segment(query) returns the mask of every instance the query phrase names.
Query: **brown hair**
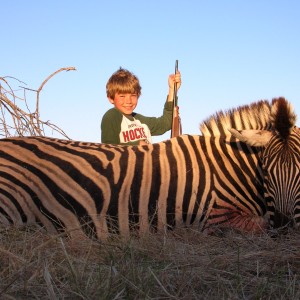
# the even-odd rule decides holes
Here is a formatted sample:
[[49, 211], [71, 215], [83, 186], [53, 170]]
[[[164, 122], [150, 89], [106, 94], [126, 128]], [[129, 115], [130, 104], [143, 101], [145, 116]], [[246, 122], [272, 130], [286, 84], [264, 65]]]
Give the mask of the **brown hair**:
[[134, 74], [127, 70], [120, 67], [121, 68], [114, 73], [112, 75], [109, 79], [106, 85], [106, 89], [107, 97], [111, 99], [114, 99], [116, 93], [136, 93], [138, 97], [141, 95], [141, 89], [142, 89], [140, 85], [139, 80]]

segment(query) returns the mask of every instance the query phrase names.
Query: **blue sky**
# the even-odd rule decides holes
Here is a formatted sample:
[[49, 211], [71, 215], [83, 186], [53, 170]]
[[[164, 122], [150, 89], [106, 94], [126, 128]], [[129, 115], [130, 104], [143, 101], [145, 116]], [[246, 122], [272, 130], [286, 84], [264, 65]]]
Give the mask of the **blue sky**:
[[[178, 93], [181, 118], [184, 133], [199, 134], [199, 123], [217, 111], [228, 109], [262, 99], [271, 99], [282, 95], [291, 101], [297, 113], [300, 114], [300, 0], [253, 0], [249, 1], [235, 0], [212, 0], [208, 1], [196, 0], [109, 1], [53, 0], [49, 1], [17, 0], [1, 1], [1, 53], [0, 76], [12, 76], [26, 83], [28, 88], [37, 89], [49, 75], [60, 68], [74, 66], [77, 71], [59, 73], [44, 86], [40, 96], [40, 112], [42, 120], [49, 120], [64, 130], [70, 138], [83, 141], [100, 142], [100, 118], [112, 105], [106, 100], [105, 85], [111, 74], [121, 66], [132, 71], [139, 77], [142, 87], [142, 94], [136, 111], [148, 116], [161, 116], [168, 89], [167, 79], [169, 74], [174, 72], [175, 59], [179, 59], [179, 66], [182, 76], [182, 86]], [[27, 91], [26, 98], [29, 103], [35, 104], [35, 94]], [[170, 132], [153, 140], [160, 141], [170, 137]]]

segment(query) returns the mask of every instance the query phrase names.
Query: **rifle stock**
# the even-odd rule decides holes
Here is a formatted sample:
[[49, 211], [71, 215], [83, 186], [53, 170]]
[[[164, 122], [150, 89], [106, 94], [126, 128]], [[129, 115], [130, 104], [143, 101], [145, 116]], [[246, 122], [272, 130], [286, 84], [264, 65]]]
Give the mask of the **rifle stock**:
[[181, 120], [179, 114], [179, 107], [177, 106], [175, 106], [173, 110], [172, 126], [171, 133], [171, 138], [176, 137], [182, 134]]

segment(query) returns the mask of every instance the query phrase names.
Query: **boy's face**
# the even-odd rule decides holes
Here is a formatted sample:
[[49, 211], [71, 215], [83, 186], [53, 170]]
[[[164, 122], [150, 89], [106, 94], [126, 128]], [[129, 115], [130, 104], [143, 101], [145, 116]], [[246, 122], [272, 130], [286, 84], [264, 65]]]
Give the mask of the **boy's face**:
[[136, 107], [138, 102], [138, 98], [137, 94], [125, 93], [116, 93], [114, 99], [108, 98], [108, 99], [121, 113], [126, 114], [128, 115], [132, 113]]

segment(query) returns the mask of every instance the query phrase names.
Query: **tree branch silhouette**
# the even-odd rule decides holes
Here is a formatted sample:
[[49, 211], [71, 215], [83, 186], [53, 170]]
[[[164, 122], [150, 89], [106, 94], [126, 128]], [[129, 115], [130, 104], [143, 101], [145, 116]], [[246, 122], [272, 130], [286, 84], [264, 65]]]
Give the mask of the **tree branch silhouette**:
[[[39, 105], [40, 97], [40, 93], [47, 82], [54, 76], [60, 72], [67, 71], [76, 70], [76, 67], [65, 67], [67, 68], [62, 68], [54, 72], [45, 79], [37, 90], [31, 89], [23, 86], [19, 86], [19, 89], [13, 89], [11, 81], [16, 81], [25, 85], [25, 83], [11, 76], [0, 77], [0, 137], [23, 136], [45, 136], [45, 128], [50, 129], [68, 139], [70, 139], [62, 129], [48, 121], [43, 121], [40, 117]], [[26, 97], [26, 90], [36, 92], [36, 104], [33, 114], [30, 110]], [[23, 92], [24, 96], [21, 97], [16, 95], [17, 92], [20, 92], [20, 88]], [[20, 106], [25, 107], [23, 110]]]

